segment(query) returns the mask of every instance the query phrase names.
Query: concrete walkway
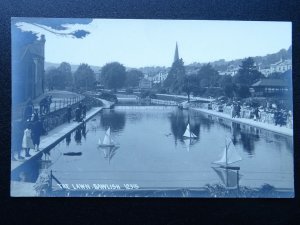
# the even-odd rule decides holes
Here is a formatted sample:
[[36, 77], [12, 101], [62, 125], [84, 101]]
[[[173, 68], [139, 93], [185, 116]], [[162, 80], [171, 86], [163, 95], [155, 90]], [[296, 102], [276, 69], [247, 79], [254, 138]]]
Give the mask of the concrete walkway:
[[265, 123], [257, 121], [252, 120], [254, 119], [238, 118], [233, 118], [229, 115], [221, 112], [218, 112], [211, 110], [200, 108], [190, 108], [193, 110], [199, 111], [207, 114], [216, 116], [231, 120], [231, 121], [248, 125], [271, 131], [276, 133], [285, 135], [289, 136], [293, 136], [293, 129], [285, 127], [276, 126], [272, 124]]
[[[22, 161], [12, 161], [11, 164], [11, 172], [12, 172], [25, 163], [31, 160], [32, 159], [36, 158], [42, 154], [47, 150], [48, 150], [53, 147], [62, 140], [63, 140], [68, 133], [72, 132], [81, 125], [84, 123], [82, 122], [77, 122], [73, 121], [69, 123], [65, 123], [55, 128], [49, 132], [46, 136], [42, 136], [40, 142], [40, 151], [36, 152], [35, 151], [31, 149], [30, 151], [31, 157], [29, 157]], [[96, 114], [101, 111], [104, 107], [96, 107], [91, 109], [91, 110], [87, 112], [85, 121], [87, 121], [90, 119]]]
[[[211, 102], [215, 100], [216, 99], [210, 98], [194, 97], [192, 94], [190, 97], [190, 100], [198, 100], [202, 101]], [[187, 95], [178, 95], [162, 94], [157, 94], [157, 96], [162, 96], [171, 97], [184, 99], [188, 99]]]

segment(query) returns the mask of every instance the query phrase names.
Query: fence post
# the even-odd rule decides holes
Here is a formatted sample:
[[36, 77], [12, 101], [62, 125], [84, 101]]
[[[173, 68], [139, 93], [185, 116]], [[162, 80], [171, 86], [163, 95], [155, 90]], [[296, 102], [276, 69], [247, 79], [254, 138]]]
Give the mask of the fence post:
[[56, 101], [54, 101], [55, 105], [54, 106], [54, 111], [56, 111]]

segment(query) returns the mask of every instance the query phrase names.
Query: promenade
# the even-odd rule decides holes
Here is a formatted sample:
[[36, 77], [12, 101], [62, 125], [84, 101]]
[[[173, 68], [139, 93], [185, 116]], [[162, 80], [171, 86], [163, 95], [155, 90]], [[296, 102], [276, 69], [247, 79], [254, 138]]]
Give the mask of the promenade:
[[223, 118], [228, 119], [234, 122], [248, 125], [256, 127], [270, 131], [280, 134], [289, 136], [293, 136], [293, 129], [281, 126], [276, 126], [272, 124], [269, 124], [253, 120], [254, 119], [238, 118], [233, 118], [229, 115], [224, 113], [206, 109], [202, 108], [190, 108], [193, 110], [202, 112], [207, 114], [212, 115]]
[[[173, 95], [169, 94], [157, 94], [157, 96], [165, 97], [169, 97], [174, 98], [185, 100], [185, 99], [187, 100], [188, 99], [187, 95], [175, 95], [171, 94]], [[198, 97], [194, 97], [192, 94], [190, 97], [190, 100], [196, 100], [206, 102], [211, 102], [215, 100], [214, 98], [208, 98]]]
[[[80, 122], [72, 121], [69, 123], [65, 123], [57, 127], [50, 131], [49, 132], [46, 136], [41, 136], [40, 145], [40, 151], [37, 152], [33, 150], [30, 150], [31, 157], [26, 158], [24, 161], [11, 161], [11, 170], [12, 174], [14, 172], [23, 165], [31, 160], [39, 157], [46, 151], [53, 147], [58, 143], [65, 138], [67, 134], [71, 133], [84, 123], [85, 122]], [[85, 121], [87, 121], [90, 119], [104, 108], [105, 107], [95, 107], [88, 111], [86, 115]]]
[[[252, 119], [242, 118], [233, 118], [228, 114], [222, 112], [218, 112], [213, 110], [209, 110], [204, 108], [196, 107], [190, 107], [190, 109], [211, 115], [212, 115], [226, 119], [230, 120], [234, 122], [248, 125], [267, 130], [276, 133], [283, 135], [289, 136], [293, 136], [293, 129], [283, 126], [276, 125], [278, 126], [276, 126], [273, 124], [256, 121]], [[151, 102], [162, 105], [176, 105], [175, 101], [162, 100], [158, 99], [151, 99]], [[179, 98], [183, 99], [183, 98], [187, 99], [187, 96], [180, 95], [176, 95], [158, 94], [158, 96], [166, 96], [175, 98], [179, 99]], [[189, 99], [194, 100], [212, 101], [215, 99], [208, 99], [197, 97], [192, 97]]]

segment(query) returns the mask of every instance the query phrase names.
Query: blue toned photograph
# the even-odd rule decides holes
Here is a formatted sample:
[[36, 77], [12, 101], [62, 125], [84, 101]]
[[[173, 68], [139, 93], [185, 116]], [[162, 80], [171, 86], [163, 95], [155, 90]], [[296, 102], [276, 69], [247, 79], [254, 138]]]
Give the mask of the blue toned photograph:
[[294, 198], [294, 171], [292, 75], [292, 22], [191, 20], [108, 19], [49, 18], [13, 17], [11, 21], [12, 64], [11, 167], [11, 197], [134, 197], [185, 198]]

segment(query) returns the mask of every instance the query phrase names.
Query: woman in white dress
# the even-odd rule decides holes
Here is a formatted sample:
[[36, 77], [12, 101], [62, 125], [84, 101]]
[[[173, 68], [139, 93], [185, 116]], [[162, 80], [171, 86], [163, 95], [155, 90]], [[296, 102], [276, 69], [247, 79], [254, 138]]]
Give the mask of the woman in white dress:
[[24, 132], [22, 144], [22, 148], [26, 149], [25, 150], [25, 157], [30, 157], [31, 155], [29, 153], [30, 149], [34, 149], [34, 147], [31, 135], [31, 130], [28, 125], [28, 127], [24, 130]]

